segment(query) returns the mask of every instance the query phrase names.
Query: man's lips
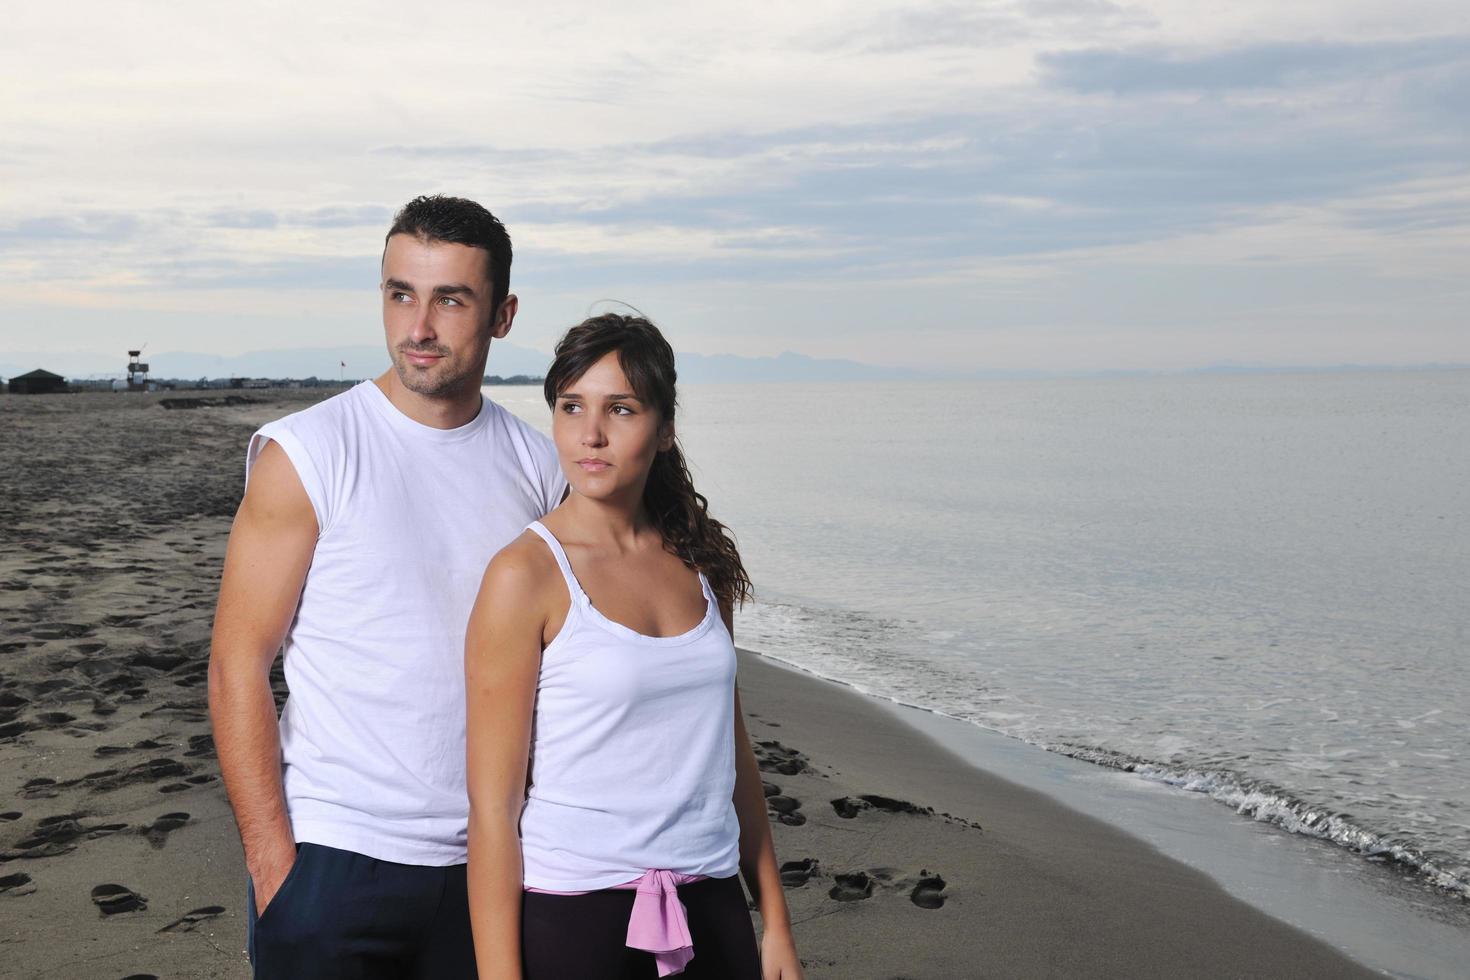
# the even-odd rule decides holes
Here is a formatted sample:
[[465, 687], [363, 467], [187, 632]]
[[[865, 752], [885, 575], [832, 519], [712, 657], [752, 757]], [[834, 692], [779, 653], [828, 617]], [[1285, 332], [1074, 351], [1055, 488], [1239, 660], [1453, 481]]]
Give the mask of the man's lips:
[[442, 359], [444, 355], [424, 352], [404, 351], [405, 357], [413, 364], [420, 366], [428, 366], [433, 364]]

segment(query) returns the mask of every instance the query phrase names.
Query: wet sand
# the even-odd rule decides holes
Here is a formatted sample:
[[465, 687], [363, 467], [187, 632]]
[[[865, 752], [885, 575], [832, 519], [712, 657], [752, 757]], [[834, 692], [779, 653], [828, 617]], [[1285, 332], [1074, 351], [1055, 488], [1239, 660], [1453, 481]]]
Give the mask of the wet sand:
[[[204, 696], [209, 630], [224, 543], [241, 488], [246, 438], [260, 423], [310, 403], [320, 393], [246, 392], [251, 402], [227, 406], [221, 393], [187, 393], [207, 404], [165, 409], [162, 395], [0, 396], [0, 925], [0, 978], [245, 977], [242, 859], [210, 739]], [[1205, 878], [1126, 834], [975, 769], [856, 694], [747, 655], [742, 659], [742, 694], [765, 777], [801, 951], [811, 978], [1148, 977], [1375, 977], [1318, 942], [1238, 902]]]

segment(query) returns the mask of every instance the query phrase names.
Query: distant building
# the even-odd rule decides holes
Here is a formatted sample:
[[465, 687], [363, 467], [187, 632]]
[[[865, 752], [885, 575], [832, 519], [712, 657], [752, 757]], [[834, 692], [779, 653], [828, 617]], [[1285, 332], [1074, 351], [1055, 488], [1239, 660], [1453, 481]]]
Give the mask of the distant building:
[[157, 390], [149, 385], [148, 377], [149, 365], [139, 361], [142, 351], [137, 349], [128, 351], [130, 361], [128, 365], [127, 390], [132, 391], [140, 391]]
[[42, 369], [38, 369], [28, 373], [11, 378], [9, 382], [9, 391], [13, 394], [32, 394], [65, 392], [69, 389], [66, 380], [63, 376]]

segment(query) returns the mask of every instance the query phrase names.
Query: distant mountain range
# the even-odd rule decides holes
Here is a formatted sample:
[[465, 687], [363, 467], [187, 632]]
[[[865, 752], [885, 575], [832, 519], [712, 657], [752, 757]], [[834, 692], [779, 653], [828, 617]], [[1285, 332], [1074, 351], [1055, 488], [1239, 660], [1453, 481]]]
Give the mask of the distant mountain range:
[[[270, 378], [369, 378], [382, 373], [390, 364], [386, 350], [378, 345], [311, 349], [258, 351], [229, 357], [196, 353], [144, 354], [152, 378], [184, 379], [243, 377]], [[681, 382], [826, 381], [919, 379], [933, 376], [917, 371], [877, 366], [839, 359], [818, 359], [788, 352], [772, 357], [748, 357], [683, 353], [677, 355]], [[0, 353], [0, 377], [9, 378], [40, 367], [71, 378], [120, 377], [125, 373], [126, 357], [79, 353]], [[552, 361], [552, 355], [499, 340], [493, 344], [485, 373], [500, 375], [543, 375]]]
[[[1068, 377], [1142, 377], [1172, 374], [1298, 373], [1470, 368], [1467, 364], [1288, 366], [1256, 364], [1217, 364], [1184, 371], [1127, 370], [1075, 371], [925, 371], [861, 363], [843, 359], [822, 359], [786, 352], [770, 357], [678, 353], [679, 381], [695, 383], [806, 382], [851, 381], [998, 379], [1034, 379]], [[379, 346], [364, 345], [328, 348], [260, 351], [232, 356], [180, 352], [143, 355], [153, 378], [194, 379], [207, 377], [358, 379], [377, 376], [390, 365], [386, 350]], [[122, 377], [126, 369], [125, 354], [0, 352], [0, 378], [9, 378], [41, 367], [72, 379]], [[550, 354], [499, 340], [492, 346], [486, 374], [543, 376], [552, 359]]]

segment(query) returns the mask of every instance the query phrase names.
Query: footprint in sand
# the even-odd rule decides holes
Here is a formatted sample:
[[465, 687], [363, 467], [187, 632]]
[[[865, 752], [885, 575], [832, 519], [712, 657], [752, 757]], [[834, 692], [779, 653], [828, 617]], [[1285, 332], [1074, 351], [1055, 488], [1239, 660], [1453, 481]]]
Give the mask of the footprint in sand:
[[86, 624], [68, 623], [41, 623], [31, 628], [30, 635], [36, 639], [50, 640], [55, 639], [71, 639], [87, 637], [93, 634], [95, 627]]
[[156, 651], [144, 651], [127, 658], [127, 662], [130, 666], [141, 667], [167, 672], [185, 663], [189, 659], [185, 654]]
[[782, 795], [777, 795], [766, 798], [770, 813], [774, 815], [776, 820], [784, 825], [799, 826], [806, 824], [806, 816], [799, 812], [801, 803], [794, 798]]
[[33, 695], [41, 696], [76, 687], [76, 682], [66, 678], [53, 678], [29, 685]]
[[918, 882], [910, 893], [910, 899], [916, 906], [926, 909], [939, 909], [944, 905], [946, 897], [943, 892], [947, 884], [940, 875], [931, 875], [924, 869]]
[[159, 817], [150, 825], [140, 829], [140, 833], [146, 836], [152, 846], [156, 849], [162, 849], [165, 845], [169, 834], [187, 824], [190, 819], [190, 814], [186, 812], [174, 812], [165, 814]]
[[804, 886], [811, 878], [820, 875], [820, 864], [815, 858], [805, 858], [800, 860], [784, 862], [780, 867], [780, 877], [784, 887], [793, 888]]
[[932, 808], [919, 806], [909, 802], [872, 794], [866, 794], [856, 797], [845, 797], [832, 800], [831, 803], [838, 816], [847, 819], [853, 819], [864, 811], [875, 810], [891, 813], [902, 813], [923, 816], [931, 816], [934, 812]]
[[774, 740], [762, 740], [754, 743], [754, 750], [760, 770], [788, 775], [795, 775], [813, 770], [807, 758], [801, 753]]
[[189, 749], [183, 753], [185, 757], [211, 757], [215, 755], [214, 741], [211, 734], [189, 736]]
[[0, 822], [11, 822], [18, 819], [23, 815], [21, 811], [8, 811], [6, 812], [0, 813]]
[[792, 826], [800, 826], [805, 824], [807, 817], [799, 812], [801, 802], [792, 797], [782, 795], [780, 787], [775, 784], [762, 781], [763, 793], [768, 806], [768, 814], [781, 823]]
[[30, 875], [22, 873], [8, 875], [0, 878], [0, 894], [12, 896], [19, 896], [33, 893], [37, 889]]
[[30, 799], [38, 799], [51, 798], [58, 795], [60, 787], [56, 780], [46, 777], [39, 777], [28, 781], [22, 785], [19, 795], [23, 798]]
[[[834, 875], [835, 884], [828, 893], [832, 899], [844, 902], [860, 901], [872, 897], [876, 888], [887, 891], [906, 890], [910, 900], [914, 905], [927, 910], [940, 909], [946, 902], [946, 882], [940, 875], [931, 873], [926, 869], [920, 871], [917, 878], [904, 876], [897, 868], [874, 868], [866, 870]], [[817, 873], [814, 860], [812, 874]]]
[[128, 825], [120, 823], [86, 826], [81, 822], [85, 815], [80, 813], [69, 813], [42, 818], [33, 833], [16, 843], [17, 850], [6, 854], [7, 858], [25, 858], [30, 859], [56, 856], [74, 851], [77, 841], [84, 839], [95, 839], [113, 834], [126, 829]]
[[835, 883], [829, 891], [829, 895], [832, 899], [843, 902], [848, 902], [864, 900], [870, 897], [873, 893], [874, 881], [866, 872], [859, 871], [850, 873], [838, 874], [834, 876]]
[[191, 932], [201, 923], [217, 917], [227, 910], [221, 906], [207, 906], [192, 911], [171, 923], [157, 930], [159, 933], [170, 932]]
[[97, 778], [91, 779], [89, 785], [97, 792], [104, 792], [139, 783], [156, 782], [166, 779], [184, 777], [189, 771], [182, 763], [170, 758], [159, 758], [140, 763], [120, 772], [94, 774]]
[[104, 916], [143, 910], [147, 909], [147, 899], [122, 885], [114, 884], [102, 884], [93, 888], [91, 892], [92, 901], [96, 904]]
[[158, 975], [148, 974], [133, 974], [121, 979], [123, 980], [159, 980]]

